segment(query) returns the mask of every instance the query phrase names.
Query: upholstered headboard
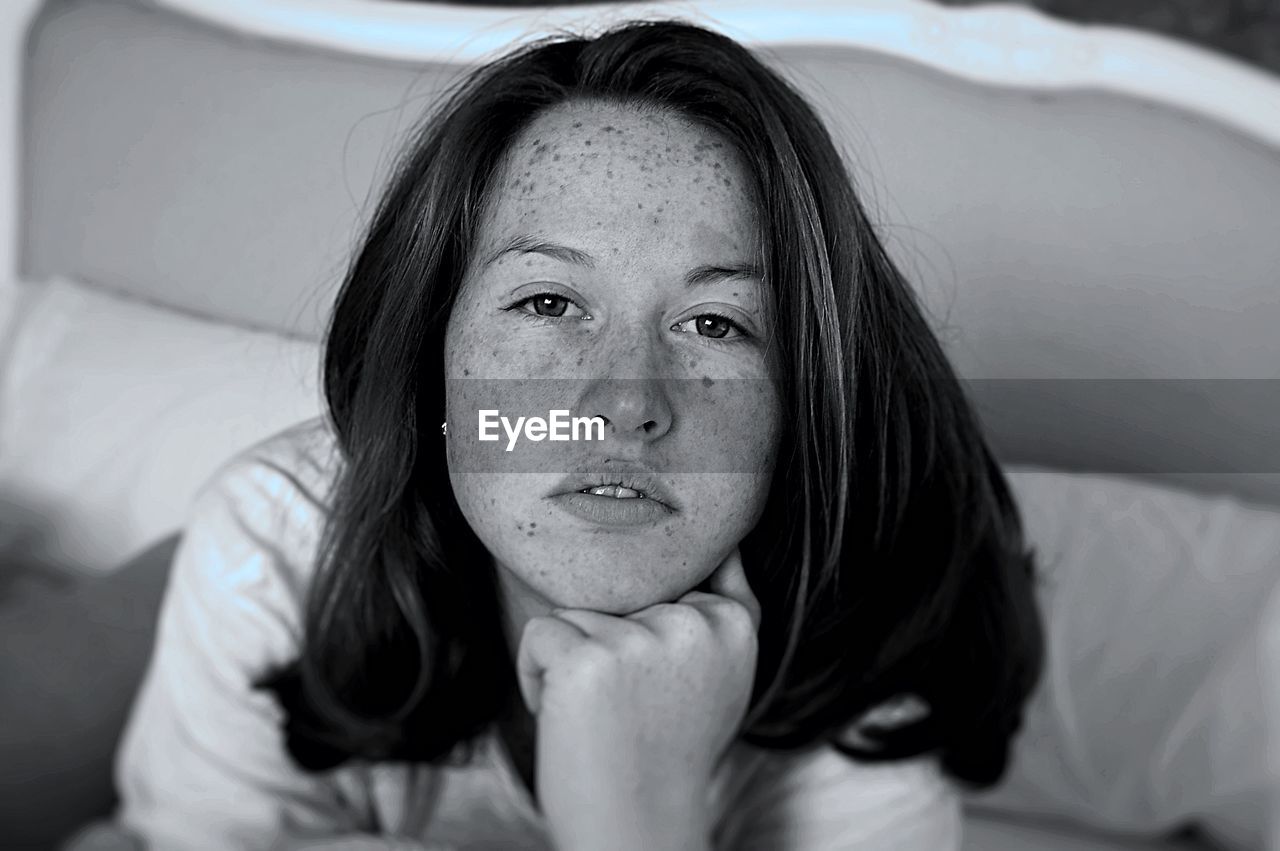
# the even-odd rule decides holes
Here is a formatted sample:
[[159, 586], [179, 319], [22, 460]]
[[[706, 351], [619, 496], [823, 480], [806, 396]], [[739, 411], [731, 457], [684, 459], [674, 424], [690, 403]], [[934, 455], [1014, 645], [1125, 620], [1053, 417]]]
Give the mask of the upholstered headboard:
[[[787, 3], [787, 15], [769, 22], [762, 5], [717, 3], [642, 8], [644, 13], [693, 16], [757, 41], [821, 108], [847, 151], [863, 197], [892, 253], [915, 282], [1006, 460], [1141, 475], [1280, 503], [1280, 159], [1280, 80], [1170, 41], [1058, 24], [1024, 9], [939, 10], [916, 0]], [[309, 4], [130, 0], [51, 0], [33, 25], [25, 78], [20, 263], [29, 278], [65, 275], [206, 316], [317, 338], [359, 228], [400, 140], [452, 75], [513, 33], [556, 24], [571, 11], [468, 10], [384, 0], [331, 0]], [[633, 10], [611, 6], [613, 20]], [[601, 11], [579, 6], [578, 18]]]

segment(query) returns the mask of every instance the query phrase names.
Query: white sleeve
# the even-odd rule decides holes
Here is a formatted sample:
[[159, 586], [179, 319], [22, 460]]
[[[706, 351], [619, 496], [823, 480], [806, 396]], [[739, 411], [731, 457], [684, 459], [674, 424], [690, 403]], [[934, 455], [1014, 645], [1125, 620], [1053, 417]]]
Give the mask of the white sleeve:
[[283, 747], [282, 712], [271, 693], [253, 689], [252, 682], [273, 667], [292, 660], [297, 652], [304, 581], [310, 568], [301, 561], [313, 558], [315, 499], [294, 476], [267, 461], [245, 455], [230, 463], [204, 487], [192, 504], [162, 603], [154, 651], [116, 758], [116, 782], [121, 801], [116, 817], [119, 825], [151, 847], [179, 851], [271, 848], [304, 837], [320, 838], [368, 829], [367, 816], [330, 776], [307, 774], [294, 766]]
[[880, 764], [858, 763], [829, 746], [778, 761], [779, 768], [757, 774], [736, 804], [719, 847], [725, 851], [959, 851], [962, 817], [958, 794], [931, 757]]

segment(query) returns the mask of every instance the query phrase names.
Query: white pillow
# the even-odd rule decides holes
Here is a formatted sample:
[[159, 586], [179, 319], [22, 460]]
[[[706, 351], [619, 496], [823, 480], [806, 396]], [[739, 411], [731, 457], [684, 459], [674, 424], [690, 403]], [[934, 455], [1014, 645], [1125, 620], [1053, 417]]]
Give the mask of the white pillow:
[[181, 526], [187, 505], [199, 486], [227, 459], [239, 450], [295, 422], [319, 414], [319, 344], [194, 317], [75, 282], [57, 279], [43, 283], [19, 316], [6, 373], [0, 383], [0, 524], [9, 528], [0, 538], [1, 556], [21, 550], [23, 559], [88, 572], [109, 571], [135, 552]]
[[1264, 701], [1262, 671], [1280, 648], [1267, 649], [1267, 634], [1280, 631], [1280, 512], [1247, 506], [1232, 498], [1204, 496], [1117, 477], [1021, 469], [1007, 471], [1044, 579], [1038, 593], [1047, 622], [1047, 671], [1031, 703], [1009, 774], [994, 791], [968, 797], [973, 808], [1065, 818], [1098, 827], [1151, 835], [1196, 821], [1228, 848], [1263, 848], [1270, 802], [1279, 787], [1264, 745], [1280, 733], [1280, 715]]

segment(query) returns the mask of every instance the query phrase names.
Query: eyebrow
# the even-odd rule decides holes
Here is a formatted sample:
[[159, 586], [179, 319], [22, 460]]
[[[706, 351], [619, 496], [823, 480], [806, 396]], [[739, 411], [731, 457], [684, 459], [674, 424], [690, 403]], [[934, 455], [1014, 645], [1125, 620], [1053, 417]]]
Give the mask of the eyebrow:
[[[509, 240], [485, 259], [482, 267], [487, 267], [505, 254], [540, 254], [562, 262], [587, 268], [595, 268], [595, 259], [587, 252], [528, 235], [520, 235]], [[757, 265], [749, 263], [730, 264], [708, 264], [695, 267], [684, 275], [686, 285], [694, 286], [712, 283], [724, 280], [742, 278], [754, 278], [763, 281], [763, 274]]]

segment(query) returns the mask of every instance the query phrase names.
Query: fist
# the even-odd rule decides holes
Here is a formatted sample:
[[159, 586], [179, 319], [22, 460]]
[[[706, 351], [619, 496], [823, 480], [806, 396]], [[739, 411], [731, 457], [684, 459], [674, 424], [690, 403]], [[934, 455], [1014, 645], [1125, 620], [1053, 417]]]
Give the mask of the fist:
[[689, 830], [708, 835], [706, 790], [719, 760], [736, 736], [750, 699], [755, 675], [760, 607], [747, 582], [737, 549], [709, 577], [709, 592], [691, 591], [672, 603], [660, 603], [623, 617], [579, 609], [560, 609], [527, 622], [516, 657], [521, 695], [537, 722], [537, 790], [540, 807], [561, 847], [620, 847], [621, 836], [630, 836], [639, 847], [676, 847], [668, 831]]

